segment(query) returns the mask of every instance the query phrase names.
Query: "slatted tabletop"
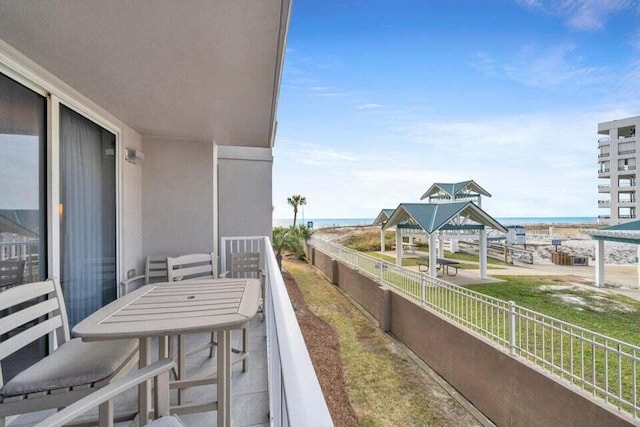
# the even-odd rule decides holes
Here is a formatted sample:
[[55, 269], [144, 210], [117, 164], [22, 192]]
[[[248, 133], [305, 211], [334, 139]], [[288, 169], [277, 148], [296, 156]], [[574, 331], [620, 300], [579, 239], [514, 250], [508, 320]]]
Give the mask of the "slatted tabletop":
[[212, 279], [210, 280], [187, 281], [168, 283], [159, 283], [145, 286], [122, 297], [94, 313], [73, 328], [73, 334], [86, 340], [108, 340], [122, 338], [135, 338], [172, 335], [226, 329], [234, 329], [247, 322], [256, 315], [260, 301], [261, 287], [258, 279]]

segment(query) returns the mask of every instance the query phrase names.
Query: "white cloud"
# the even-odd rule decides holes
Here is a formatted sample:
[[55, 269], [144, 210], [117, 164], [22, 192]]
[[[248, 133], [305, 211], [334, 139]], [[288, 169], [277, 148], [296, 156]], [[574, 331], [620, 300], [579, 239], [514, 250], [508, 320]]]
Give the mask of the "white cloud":
[[633, 115], [634, 108], [622, 110], [516, 115], [455, 121], [416, 121], [395, 131], [395, 137], [384, 145], [368, 147], [357, 153], [338, 149], [342, 145], [331, 141], [324, 144], [300, 144], [279, 141], [279, 146], [287, 149], [276, 153], [274, 183], [275, 218], [291, 217], [290, 208], [286, 206], [286, 196], [297, 192], [306, 195], [308, 202], [305, 215], [309, 218], [372, 217], [382, 208], [394, 207], [401, 202], [417, 202], [431, 183], [474, 179], [494, 196], [482, 204], [490, 214], [500, 217], [521, 216], [597, 216], [597, 122]]
[[382, 105], [381, 104], [373, 103], [366, 103], [356, 106], [356, 109], [377, 109], [382, 107]]
[[475, 68], [489, 75], [517, 82], [526, 86], [546, 88], [568, 85], [578, 87], [600, 84], [607, 79], [607, 69], [582, 65], [580, 56], [575, 52], [576, 48], [573, 43], [564, 43], [548, 47], [541, 47], [534, 44], [525, 45], [515, 56], [501, 60], [496, 59], [486, 52], [479, 52], [472, 64]]
[[540, 10], [555, 15], [560, 16], [568, 27], [578, 30], [589, 31], [601, 30], [605, 25], [607, 20], [615, 13], [632, 8], [637, 3], [633, 0], [515, 0], [524, 7], [534, 10]]

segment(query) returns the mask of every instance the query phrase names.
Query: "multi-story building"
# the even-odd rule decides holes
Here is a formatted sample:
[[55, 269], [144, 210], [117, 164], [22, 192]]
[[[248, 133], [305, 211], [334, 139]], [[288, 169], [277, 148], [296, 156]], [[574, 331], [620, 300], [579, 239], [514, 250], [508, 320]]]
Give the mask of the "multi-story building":
[[603, 224], [617, 224], [636, 219], [637, 202], [636, 193], [636, 167], [637, 163], [636, 146], [636, 126], [640, 126], [640, 116], [636, 116], [619, 120], [615, 120], [598, 124], [598, 134], [603, 136], [598, 139], [598, 176], [601, 180], [598, 186], [598, 192], [602, 195], [598, 201], [598, 207], [608, 212], [598, 215], [598, 221]]

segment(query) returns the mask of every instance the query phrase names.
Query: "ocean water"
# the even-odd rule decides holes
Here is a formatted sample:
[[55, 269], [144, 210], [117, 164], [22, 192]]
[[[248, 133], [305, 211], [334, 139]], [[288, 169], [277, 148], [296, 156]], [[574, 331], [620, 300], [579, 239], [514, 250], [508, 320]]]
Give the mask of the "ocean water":
[[[568, 225], [577, 224], [597, 224], [597, 217], [506, 217], [502, 218], [498, 217], [496, 219], [504, 225], [544, 224], [550, 224]], [[298, 224], [307, 224], [307, 222], [313, 222], [313, 228], [320, 228], [344, 226], [370, 225], [375, 218], [305, 218], [303, 223], [301, 219], [298, 219]], [[273, 226], [288, 226], [292, 225], [292, 219], [274, 219]]]

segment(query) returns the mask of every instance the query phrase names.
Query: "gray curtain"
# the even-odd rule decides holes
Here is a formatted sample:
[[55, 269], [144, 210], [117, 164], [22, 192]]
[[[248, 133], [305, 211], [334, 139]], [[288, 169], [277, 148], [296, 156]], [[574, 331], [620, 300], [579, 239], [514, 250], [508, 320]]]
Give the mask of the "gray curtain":
[[61, 107], [60, 116], [60, 176], [61, 250], [61, 281], [71, 327], [104, 305], [116, 298], [115, 269], [115, 136], [106, 131], [84, 117], [65, 107]]

